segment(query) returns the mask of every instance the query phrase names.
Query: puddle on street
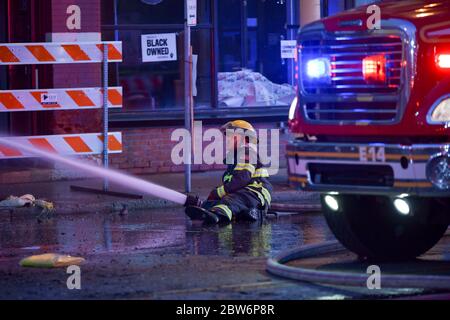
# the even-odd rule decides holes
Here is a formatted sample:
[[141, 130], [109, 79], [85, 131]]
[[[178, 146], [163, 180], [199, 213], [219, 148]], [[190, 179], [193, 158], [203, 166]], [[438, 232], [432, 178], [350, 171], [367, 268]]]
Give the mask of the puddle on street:
[[5, 212], [0, 213], [0, 257], [19, 256], [49, 252], [85, 255], [108, 252], [129, 253], [135, 250], [153, 251], [166, 254], [218, 255], [235, 256], [242, 255], [255, 257], [272, 255], [281, 251], [305, 244], [315, 243], [334, 239], [320, 214], [308, 214], [287, 216], [269, 219], [263, 223], [235, 223], [225, 226], [205, 226], [200, 223], [191, 223], [184, 215], [183, 209], [161, 209], [159, 210], [132, 212], [124, 216], [116, 214], [57, 215], [39, 224], [34, 216], [22, 213], [11, 215]]
[[[125, 272], [123, 268], [130, 268], [130, 272], [142, 266], [142, 257], [152, 253], [162, 269], [171, 265], [163, 255], [174, 255], [175, 260], [186, 255], [211, 256], [220, 256], [263, 257], [272, 256], [282, 251], [305, 245], [334, 240], [334, 236], [330, 232], [322, 215], [317, 213], [308, 213], [272, 218], [261, 224], [255, 223], [236, 223], [225, 226], [204, 226], [200, 223], [190, 223], [181, 208], [134, 212], [125, 215], [113, 214], [58, 215], [39, 224], [35, 216], [23, 212], [12, 214], [0, 212], [0, 262], [5, 261], [13, 262], [28, 255], [52, 252], [85, 257], [88, 261], [96, 255], [114, 256], [110, 263], [115, 263], [115, 254], [136, 254], [132, 267], [128, 264], [120, 266], [121, 273]], [[450, 237], [446, 236], [422, 258], [412, 263], [386, 263], [381, 265], [385, 273], [401, 273], [408, 272], [420, 274], [448, 275], [450, 256]], [[289, 263], [290, 265], [329, 271], [345, 271], [366, 274], [367, 263], [356, 260], [356, 256], [349, 252], [339, 254], [332, 254]], [[368, 292], [366, 288], [349, 288], [332, 287], [345, 295], [322, 296], [327, 299], [336, 299], [356, 295], [373, 297], [374, 292]], [[381, 296], [416, 295], [426, 292], [420, 289], [384, 289], [377, 294]], [[238, 274], [237, 269], [230, 266], [230, 273]], [[172, 278], [184, 277], [182, 273]], [[169, 275], [174, 269], [169, 267]], [[145, 263], [155, 263], [149, 260]]]

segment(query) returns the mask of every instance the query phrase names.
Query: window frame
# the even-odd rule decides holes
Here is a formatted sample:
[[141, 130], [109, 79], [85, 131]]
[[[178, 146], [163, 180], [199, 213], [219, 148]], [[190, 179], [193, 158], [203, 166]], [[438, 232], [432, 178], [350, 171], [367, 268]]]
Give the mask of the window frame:
[[[218, 26], [218, 0], [212, 0], [210, 16], [212, 21], [208, 23], [201, 23], [191, 28], [192, 31], [199, 30], [210, 30], [212, 40], [211, 45], [211, 104], [209, 109], [194, 109], [195, 119], [204, 120], [208, 119], [244, 117], [275, 117], [278, 119], [287, 117], [289, 106], [261, 106], [236, 108], [231, 108], [219, 107], [218, 96], [218, 58], [219, 49]], [[113, 126], [120, 126], [125, 122], [142, 122], [168, 120], [183, 121], [185, 112], [183, 108], [172, 108], [164, 110], [126, 111], [110, 112], [110, 121]], [[164, 30], [176, 32], [180, 32], [184, 31], [184, 24], [118, 24], [117, 13], [117, 0], [114, 0], [113, 4], [114, 18], [113, 24], [101, 24], [101, 30], [114, 33], [114, 36], [117, 41], [120, 30]], [[118, 65], [114, 68], [110, 68], [114, 72], [118, 73]], [[113, 79], [119, 79], [116, 73]], [[232, 111], [235, 110], [239, 110], [238, 114]]]

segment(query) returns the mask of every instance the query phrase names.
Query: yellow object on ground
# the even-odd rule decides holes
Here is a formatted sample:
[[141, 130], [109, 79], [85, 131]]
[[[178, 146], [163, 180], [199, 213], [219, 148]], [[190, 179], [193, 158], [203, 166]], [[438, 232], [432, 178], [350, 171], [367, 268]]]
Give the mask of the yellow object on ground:
[[58, 254], [48, 253], [49, 254], [44, 254], [27, 257], [21, 260], [19, 264], [23, 267], [49, 268], [62, 267], [73, 265], [79, 265], [86, 261], [85, 259], [80, 257], [73, 257], [69, 255], [62, 255]]
[[45, 210], [52, 211], [55, 209], [54, 206], [55, 205], [51, 202], [46, 201], [37, 199], [37, 200], [34, 201], [34, 205], [37, 207], [41, 208]]

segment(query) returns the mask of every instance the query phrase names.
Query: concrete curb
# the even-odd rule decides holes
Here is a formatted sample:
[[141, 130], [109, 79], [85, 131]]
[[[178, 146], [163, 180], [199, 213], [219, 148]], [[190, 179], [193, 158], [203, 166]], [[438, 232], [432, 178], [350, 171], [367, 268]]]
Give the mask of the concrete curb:
[[[85, 205], [77, 205], [65, 203], [55, 203], [55, 214], [78, 214], [91, 212], [100, 213], [116, 213], [121, 212], [125, 207], [130, 213], [131, 211], [156, 209], [173, 208], [181, 208], [181, 206], [175, 203], [166, 200], [154, 198], [146, 198], [142, 199], [127, 199], [89, 204]], [[278, 203], [294, 203], [315, 204], [319, 204], [319, 194], [306, 192], [294, 191], [280, 191], [274, 193], [272, 201]]]

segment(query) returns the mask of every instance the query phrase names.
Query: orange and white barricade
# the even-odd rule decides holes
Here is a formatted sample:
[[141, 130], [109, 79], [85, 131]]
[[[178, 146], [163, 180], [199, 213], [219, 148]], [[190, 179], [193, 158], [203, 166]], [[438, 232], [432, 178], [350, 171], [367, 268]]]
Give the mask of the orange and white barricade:
[[50, 43], [17, 43], [13, 44], [5, 43], [0, 43], [0, 65], [46, 64], [77, 63], [98, 63], [103, 61], [103, 49], [104, 45], [108, 45], [108, 62], [122, 62], [122, 47], [121, 42], [85, 42], [63, 43]]
[[[70, 89], [53, 89], [43, 90], [39, 89], [33, 90], [0, 90], [0, 112], [36, 111], [55, 110], [88, 109], [95, 109], [103, 107], [103, 88], [72, 88]], [[110, 87], [108, 90], [108, 108], [122, 108], [122, 87]]]
[[[37, 43], [0, 43], [0, 65], [16, 65], [97, 63], [103, 63], [103, 86], [99, 88], [79, 88], [20, 90], [0, 90], [0, 112], [37, 111], [62, 110], [75, 110], [103, 108], [104, 114], [103, 133], [74, 134], [26, 137], [8, 137], [8, 140], [63, 155], [82, 155], [103, 154], [104, 166], [108, 167], [108, 153], [120, 153], [122, 149], [122, 137], [120, 132], [108, 133], [108, 108], [122, 108], [122, 87], [109, 87], [107, 79], [108, 69], [108, 62], [122, 62], [122, 42], [110, 42]], [[33, 155], [0, 144], [0, 159], [32, 157]], [[109, 139], [103, 139], [106, 135]]]
[[[62, 155], [71, 155], [69, 156], [100, 154], [103, 150], [103, 134], [91, 133], [86, 134], [76, 134], [58, 135], [11, 137], [7, 139], [12, 142], [16, 142], [21, 145], [38, 148], [38, 149]], [[0, 144], [0, 159], [22, 158], [29, 157], [33, 157], [33, 155], [14, 148], [4, 146]], [[110, 132], [108, 135], [108, 153], [120, 153], [122, 150], [122, 136], [120, 132]]]

